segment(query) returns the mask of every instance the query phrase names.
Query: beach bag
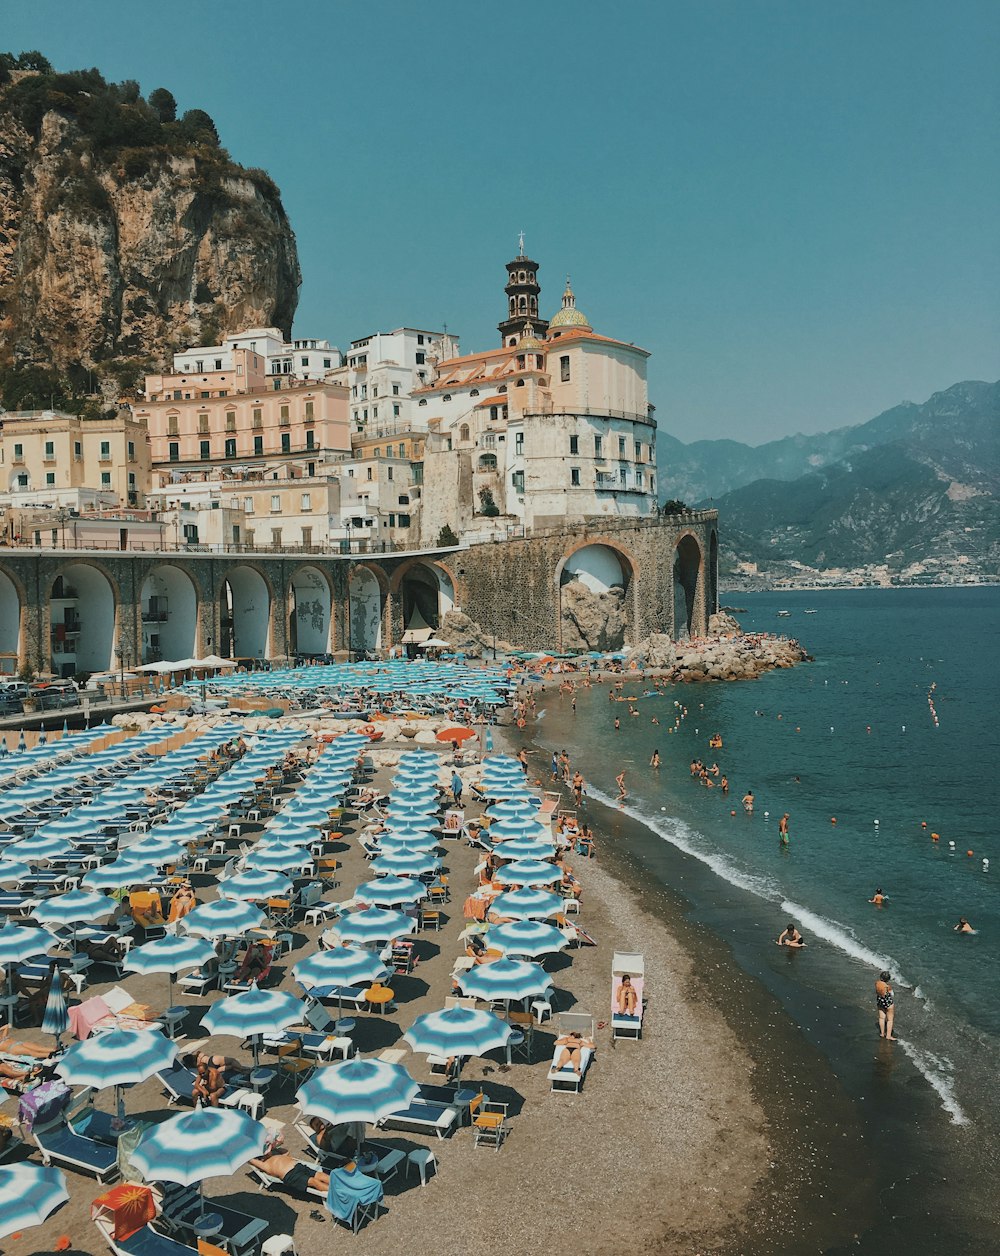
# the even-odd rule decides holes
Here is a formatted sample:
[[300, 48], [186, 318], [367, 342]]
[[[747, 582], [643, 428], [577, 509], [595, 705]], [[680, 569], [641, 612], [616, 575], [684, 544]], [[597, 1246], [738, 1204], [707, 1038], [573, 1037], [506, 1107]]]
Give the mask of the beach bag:
[[41, 1084], [23, 1095], [20, 1100], [18, 1118], [25, 1130], [31, 1132], [35, 1124], [45, 1125], [63, 1112], [68, 1105], [71, 1095], [71, 1090], [64, 1082], [53, 1080]]

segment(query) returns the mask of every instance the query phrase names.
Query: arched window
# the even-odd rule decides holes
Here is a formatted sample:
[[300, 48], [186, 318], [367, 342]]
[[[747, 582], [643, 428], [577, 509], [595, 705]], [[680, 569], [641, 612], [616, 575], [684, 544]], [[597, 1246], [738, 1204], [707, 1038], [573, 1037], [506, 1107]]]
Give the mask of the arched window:
[[480, 395], [479, 388], [474, 388], [470, 390], [470, 397], [476, 397]]
[[527, 312], [527, 301], [526, 297], [522, 295], [519, 299], [519, 306], [520, 312]]
[[517, 381], [516, 387], [520, 388], [525, 386], [525, 382], [523, 379]]
[[537, 314], [537, 298], [533, 296], [530, 299], [530, 309], [532, 314]]
[[510, 307], [510, 315], [513, 316], [516, 311], [516, 302], [514, 297], [512, 296], [509, 303]]
[[501, 384], [498, 389], [498, 393], [507, 393], [507, 384]]
[[459, 440], [462, 442], [468, 442], [470, 438], [470, 429], [468, 424], [462, 424], [459, 430]]
[[518, 272], [518, 278], [519, 282], [524, 283], [526, 279], [526, 272], [522, 270]]
[[497, 459], [495, 454], [491, 453], [483, 453], [479, 459], [479, 467], [480, 471], [490, 471], [495, 472], [497, 469]]

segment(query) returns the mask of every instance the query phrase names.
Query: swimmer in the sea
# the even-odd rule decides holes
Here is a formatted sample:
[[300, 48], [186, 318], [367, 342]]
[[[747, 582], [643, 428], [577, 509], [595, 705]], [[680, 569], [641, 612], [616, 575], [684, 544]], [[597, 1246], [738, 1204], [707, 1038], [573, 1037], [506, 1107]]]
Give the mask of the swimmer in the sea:
[[868, 902], [881, 907], [886, 901], [886, 897], [880, 886], [875, 891], [874, 895]]
[[964, 934], [974, 934], [976, 931], [964, 917], [960, 917], [958, 923], [954, 926], [953, 931]]

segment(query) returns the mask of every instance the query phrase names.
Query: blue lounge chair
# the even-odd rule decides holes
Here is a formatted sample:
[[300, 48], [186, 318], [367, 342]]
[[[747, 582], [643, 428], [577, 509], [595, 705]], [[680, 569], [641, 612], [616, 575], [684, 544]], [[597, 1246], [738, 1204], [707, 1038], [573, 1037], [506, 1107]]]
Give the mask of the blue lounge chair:
[[57, 1120], [45, 1125], [35, 1124], [31, 1132], [32, 1137], [39, 1148], [45, 1165], [58, 1164], [90, 1175], [102, 1182], [107, 1182], [118, 1176], [117, 1152], [115, 1147], [100, 1143], [88, 1137], [74, 1133], [61, 1116]]

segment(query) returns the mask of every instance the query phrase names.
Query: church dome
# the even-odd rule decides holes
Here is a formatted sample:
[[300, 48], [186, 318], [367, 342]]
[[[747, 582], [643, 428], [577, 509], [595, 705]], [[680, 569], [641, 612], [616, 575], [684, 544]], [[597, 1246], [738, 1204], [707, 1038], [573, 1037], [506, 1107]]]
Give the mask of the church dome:
[[534, 333], [534, 327], [529, 323], [526, 327], [523, 334], [519, 340], [517, 346], [518, 353], [535, 352], [545, 352], [545, 346], [543, 342], [538, 339]]
[[567, 277], [567, 282], [562, 301], [562, 308], [554, 315], [549, 324], [550, 333], [554, 330], [576, 328], [592, 330], [591, 326], [585, 315], [576, 307], [574, 294], [572, 290], [569, 277]]

